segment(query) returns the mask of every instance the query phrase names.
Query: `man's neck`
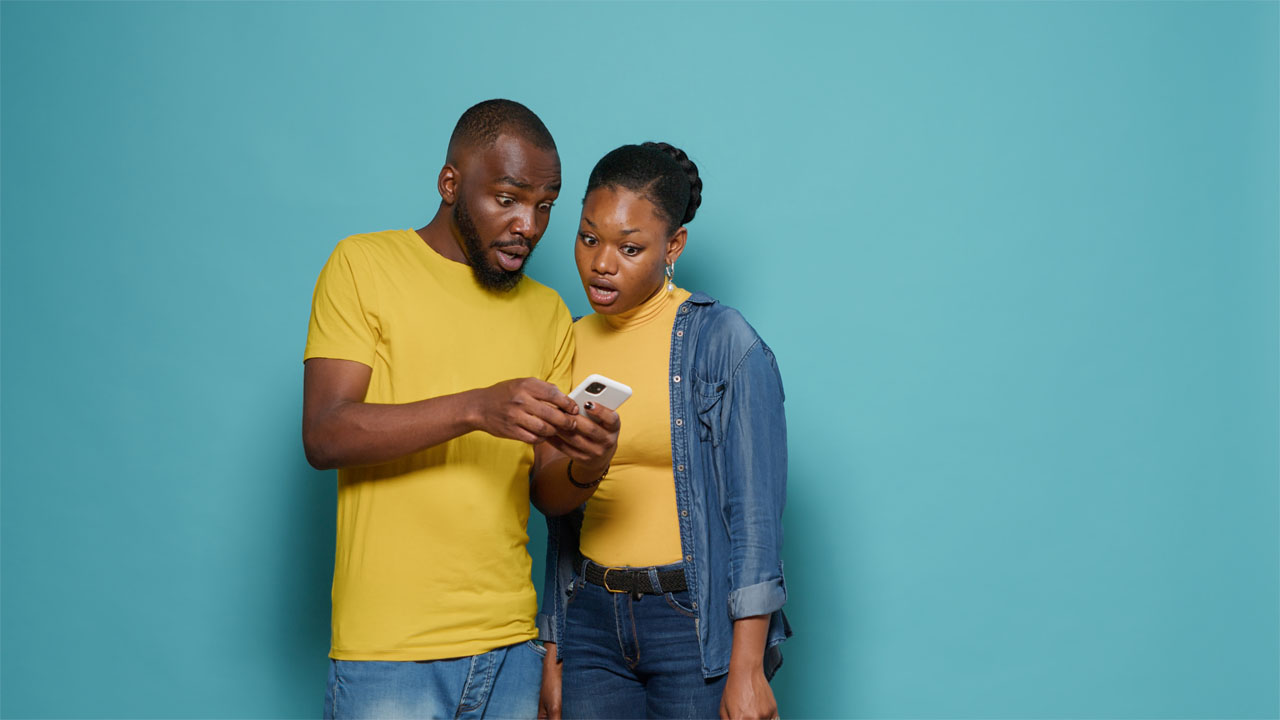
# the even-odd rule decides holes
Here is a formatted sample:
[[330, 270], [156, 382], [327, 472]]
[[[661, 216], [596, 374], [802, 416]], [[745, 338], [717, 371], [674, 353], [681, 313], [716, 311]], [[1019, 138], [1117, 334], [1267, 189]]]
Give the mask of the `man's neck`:
[[446, 205], [442, 203], [431, 221], [425, 226], [416, 231], [421, 239], [439, 254], [447, 259], [467, 265], [471, 264], [462, 249], [461, 238], [457, 236], [457, 232], [452, 223], [451, 209]]

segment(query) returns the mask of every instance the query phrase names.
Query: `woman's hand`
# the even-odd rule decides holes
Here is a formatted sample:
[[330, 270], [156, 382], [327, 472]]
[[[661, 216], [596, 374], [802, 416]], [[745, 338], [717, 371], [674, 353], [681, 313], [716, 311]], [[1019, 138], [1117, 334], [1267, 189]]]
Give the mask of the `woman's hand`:
[[561, 720], [561, 695], [562, 663], [557, 660], [557, 649], [555, 643], [543, 643], [548, 652], [543, 659], [543, 668], [540, 692], [538, 715], [538, 720]]
[[737, 671], [731, 666], [723, 693], [720, 708], [720, 717], [724, 720], [772, 720], [778, 716], [777, 705], [774, 695], [761, 666], [748, 670]]
[[720, 717], [725, 720], [772, 720], [778, 716], [776, 700], [763, 671], [763, 661], [769, 618], [766, 614], [734, 620], [734, 632], [728, 676], [720, 705]]
[[556, 435], [547, 439], [548, 443], [573, 460], [575, 481], [586, 483], [602, 476], [608, 468], [615, 453], [620, 427], [620, 419], [616, 412], [599, 404], [587, 402], [585, 411], [576, 418], [574, 427], [568, 430], [559, 430]]

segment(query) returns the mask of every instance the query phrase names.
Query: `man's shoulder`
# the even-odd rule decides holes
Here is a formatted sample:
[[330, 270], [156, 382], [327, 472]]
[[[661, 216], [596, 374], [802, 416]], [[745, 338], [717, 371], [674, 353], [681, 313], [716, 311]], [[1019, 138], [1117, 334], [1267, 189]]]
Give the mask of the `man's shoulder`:
[[558, 292], [527, 275], [520, 282], [519, 289], [521, 299], [533, 306], [557, 313], [564, 313], [567, 317], [570, 313]]
[[344, 238], [337, 243], [334, 253], [348, 256], [357, 255], [367, 256], [386, 252], [402, 245], [405, 230], [385, 230], [375, 232], [354, 234]]
[[346, 268], [360, 281], [370, 281], [380, 276], [404, 277], [406, 273], [415, 273], [415, 269], [423, 266], [414, 261], [417, 236], [412, 230], [386, 230], [374, 232], [354, 234], [341, 239], [332, 251], [329, 262]]

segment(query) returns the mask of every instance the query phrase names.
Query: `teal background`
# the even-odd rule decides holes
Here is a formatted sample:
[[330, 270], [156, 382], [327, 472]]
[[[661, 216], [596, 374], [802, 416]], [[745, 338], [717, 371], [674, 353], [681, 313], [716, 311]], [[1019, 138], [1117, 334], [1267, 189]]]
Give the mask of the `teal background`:
[[[561, 145], [565, 190], [530, 272], [585, 311], [569, 248], [587, 172], [600, 155], [621, 143], [663, 138], [688, 149], [703, 171], [707, 191], [676, 278], [740, 308], [777, 352], [787, 386], [791, 460], [786, 555], [794, 636], [776, 686], [784, 718], [1277, 718], [1280, 687], [1280, 386], [1280, 3], [1244, 3], [248, 4], [0, 4], [2, 357], [0, 713], [7, 717], [299, 717], [319, 715], [325, 681], [335, 477], [307, 467], [299, 444], [301, 358], [314, 279], [336, 241], [350, 233], [424, 224], [438, 201], [433, 187], [449, 130], [464, 107], [491, 96], [516, 97], [541, 114]], [[542, 524], [535, 515], [532, 546], [541, 578]]]

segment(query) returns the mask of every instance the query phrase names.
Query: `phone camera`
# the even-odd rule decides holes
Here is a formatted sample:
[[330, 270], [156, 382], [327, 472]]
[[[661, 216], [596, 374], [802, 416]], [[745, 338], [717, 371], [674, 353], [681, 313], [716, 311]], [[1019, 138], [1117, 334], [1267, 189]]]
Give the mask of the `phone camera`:
[[593, 395], [597, 395], [601, 393], [606, 387], [603, 383], [597, 382], [592, 382], [586, 389], [586, 393]]

